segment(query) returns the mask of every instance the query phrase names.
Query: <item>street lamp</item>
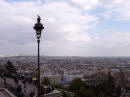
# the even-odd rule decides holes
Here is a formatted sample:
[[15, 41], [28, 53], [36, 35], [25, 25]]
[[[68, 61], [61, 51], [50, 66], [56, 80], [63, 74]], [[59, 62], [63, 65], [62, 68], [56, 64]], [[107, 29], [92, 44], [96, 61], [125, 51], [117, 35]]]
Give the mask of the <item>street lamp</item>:
[[40, 97], [41, 92], [40, 94], [41, 90], [40, 87], [41, 89], [40, 84], [40, 64], [39, 60], [40, 62], [39, 55], [39, 47], [41, 34], [42, 30], [44, 29], [43, 24], [40, 23], [41, 17], [40, 19], [40, 15], [39, 17], [38, 15], [37, 22], [34, 26], [34, 30], [36, 30], [37, 41], [38, 45], [38, 82], [37, 86], [38, 90], [38, 97]]

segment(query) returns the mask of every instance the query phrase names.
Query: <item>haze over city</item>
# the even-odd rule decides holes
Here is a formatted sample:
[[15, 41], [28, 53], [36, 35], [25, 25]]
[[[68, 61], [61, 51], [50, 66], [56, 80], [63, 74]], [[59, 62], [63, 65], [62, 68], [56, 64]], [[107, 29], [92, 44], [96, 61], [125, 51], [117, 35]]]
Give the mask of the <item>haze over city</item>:
[[130, 97], [130, 26], [130, 0], [0, 0], [0, 97]]
[[35, 21], [36, 23], [37, 14], [41, 16], [43, 24], [45, 28], [42, 32], [41, 42], [40, 49], [41, 55], [52, 56], [130, 56], [130, 29], [128, 25], [130, 25], [130, 14], [129, 10], [130, 0], [0, 0], [0, 26], [1, 24], [0, 31], [0, 56], [7, 55], [37, 55], [37, 45], [36, 41], [35, 32], [33, 28]]

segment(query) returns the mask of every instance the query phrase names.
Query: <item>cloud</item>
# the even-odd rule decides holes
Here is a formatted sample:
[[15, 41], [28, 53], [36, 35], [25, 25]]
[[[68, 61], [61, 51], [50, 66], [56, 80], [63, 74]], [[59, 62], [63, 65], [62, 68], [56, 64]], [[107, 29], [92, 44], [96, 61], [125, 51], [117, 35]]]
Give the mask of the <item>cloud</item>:
[[129, 7], [130, 3], [130, 0], [102, 0], [102, 1], [101, 5], [105, 8], [105, 12], [104, 10], [103, 14], [106, 18], [111, 19], [109, 18], [116, 20], [130, 20], [130, 10], [129, 12], [130, 8], [130, 5]]
[[110, 32], [109, 33], [107, 32], [100, 33], [100, 34], [104, 34], [104, 37], [103, 37], [99, 35], [96, 36], [95, 39], [92, 40], [89, 44], [89, 48], [91, 48], [91, 53], [95, 55], [102, 56], [129, 56], [130, 50], [129, 52], [130, 46], [130, 41], [129, 36], [130, 38], [130, 32], [119, 32], [114, 31]]
[[[87, 30], [93, 27], [93, 25], [97, 23], [98, 19], [98, 18], [87, 13], [83, 14], [81, 10], [76, 8], [77, 7], [72, 6], [67, 2], [63, 2], [58, 1], [54, 2], [50, 2], [42, 3], [41, 1], [35, 2], [36, 1], [31, 1], [25, 2], [27, 1], [19, 2], [7, 2], [3, 0], [1, 0], [0, 3], [0, 13], [1, 11], [0, 18], [1, 16], [0, 23], [1, 26], [0, 31], [1, 34], [0, 39], [0, 44], [2, 45], [0, 48], [1, 49], [0, 53], [5, 54], [14, 54], [18, 53], [29, 54], [34, 54], [34, 53], [36, 49], [36, 41], [35, 32], [33, 29], [34, 24], [36, 21], [36, 15], [39, 14], [42, 18], [42, 24], [43, 22], [45, 28], [42, 33], [41, 44], [41, 49], [46, 49], [45, 53], [44, 51], [43, 53], [47, 55], [57, 55], [55, 52], [53, 48], [47, 50], [46, 48], [48, 48], [55, 45], [55, 50], [61, 47], [60, 51], [61, 51], [60, 55], [71, 55], [75, 52], [71, 53], [71, 52], [74, 48], [78, 48], [77, 43], [85, 43], [85, 44], [90, 41], [90, 38], [87, 33]], [[50, 50], [54, 51], [53, 53], [49, 53], [53, 51]], [[45, 45], [44, 46], [45, 43], [49, 43]], [[68, 52], [70, 53], [66, 54], [64, 54]]]
[[[92, 25], [93, 24], [95, 24], [97, 21], [98, 20], [97, 17], [92, 16], [88, 14], [83, 15], [81, 11], [74, 7], [69, 5], [68, 3], [62, 2], [55, 2], [57, 3], [53, 3], [49, 4], [51, 3], [44, 5], [42, 9], [46, 9], [44, 10], [43, 10], [45, 14], [41, 13], [41, 15], [43, 14], [46, 19], [46, 23], [48, 28], [46, 29], [50, 32], [47, 32], [47, 37], [56, 40], [56, 39], [59, 40], [65, 40], [63, 41], [69, 40], [70, 37], [71, 39], [76, 41], [82, 39], [79, 37], [82, 37], [83, 33], [86, 37], [87, 40], [89, 36], [87, 35], [86, 31], [87, 29], [92, 27]], [[91, 25], [88, 23], [92, 23]], [[57, 6], [59, 7], [54, 7]], [[72, 36], [74, 37], [71, 37]], [[42, 12], [42, 10], [41, 11]]]
[[[41, 43], [40, 47], [41, 55], [54, 55], [65, 56], [63, 55], [70, 56], [108, 56], [129, 55], [130, 41], [129, 36], [130, 38], [130, 32], [123, 31], [118, 31], [118, 29], [111, 31], [114, 28], [109, 28], [110, 32], [108, 31], [104, 31], [104, 27], [99, 25], [102, 23], [102, 19], [94, 13], [102, 14], [106, 17], [105, 20], [110, 19], [112, 22], [116, 20], [120, 21], [123, 20], [130, 20], [129, 13], [129, 0], [92, 0], [47, 0], [43, 2], [40, 0], [35, 1], [35, 0], [12, 2], [13, 1], [8, 2], [4, 0], [0, 0], [0, 26], [1, 24], [0, 31], [0, 54], [11, 54], [15, 55], [18, 54], [22, 54], [29, 55], [27, 54], [37, 55], [37, 45], [35, 33], [33, 27], [37, 17], [35, 16], [38, 14], [41, 16], [43, 24], [45, 28], [42, 32]], [[108, 26], [106, 22], [103, 26]], [[100, 32], [98, 26], [100, 26]], [[97, 10], [102, 10], [101, 12]], [[123, 24], [122, 27], [123, 30]]]
[[114, 6], [123, 2], [123, 0], [101, 0], [102, 6], [106, 7], [107, 8], [112, 8]]
[[95, 8], [99, 5], [99, 0], [68, 0], [68, 2], [71, 2], [69, 3], [75, 6], [84, 11], [91, 10]]
[[[105, 36], [103, 37], [99, 35], [100, 36], [95, 36], [95, 39], [92, 39], [88, 42], [72, 42], [74, 43], [70, 42], [62, 42], [58, 41], [56, 44], [50, 43], [53, 41], [44, 42], [42, 46], [43, 46], [42, 52], [45, 52], [49, 50], [50, 51], [49, 54], [54, 55], [59, 55], [59, 56], [63, 55], [67, 55], [68, 57], [68, 55], [79, 56], [129, 56], [130, 50], [129, 51], [130, 47], [130, 41], [129, 36], [130, 38], [130, 32], [115, 32], [113, 31], [106, 35], [106, 32], [104, 32]], [[46, 44], [51, 44], [47, 47], [44, 47], [44, 45], [48, 45]], [[58, 45], [58, 49], [57, 47]]]

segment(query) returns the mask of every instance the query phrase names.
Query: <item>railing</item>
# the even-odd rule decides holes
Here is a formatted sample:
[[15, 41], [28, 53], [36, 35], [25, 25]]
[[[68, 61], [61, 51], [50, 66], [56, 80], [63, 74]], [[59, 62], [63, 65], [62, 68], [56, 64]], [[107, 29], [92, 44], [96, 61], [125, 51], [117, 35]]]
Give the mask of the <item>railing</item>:
[[13, 94], [6, 89], [4, 88], [0, 88], [1, 93], [2, 92], [5, 92], [8, 96], [9, 97], [15, 97]]
[[46, 94], [45, 94], [40, 97], [62, 97], [62, 95], [60, 91], [54, 90], [53, 92]]
[[[14, 96], [18, 97], [25, 97], [23, 93], [21, 91], [20, 93], [18, 92], [17, 91], [16, 87], [14, 87], [11, 85], [7, 83], [6, 84], [5, 86], [3, 83], [0, 83], [0, 88], [4, 88], [11, 92]], [[21, 96], [19, 96], [19, 95], [20, 95]]]

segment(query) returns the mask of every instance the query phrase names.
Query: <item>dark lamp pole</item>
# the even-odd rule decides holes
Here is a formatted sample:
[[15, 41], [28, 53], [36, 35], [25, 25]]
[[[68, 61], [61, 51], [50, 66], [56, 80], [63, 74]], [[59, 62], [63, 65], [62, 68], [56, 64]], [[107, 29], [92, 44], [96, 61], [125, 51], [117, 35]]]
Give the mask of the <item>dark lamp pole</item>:
[[37, 41], [38, 45], [38, 82], [37, 86], [38, 90], [38, 97], [40, 97], [41, 93], [40, 94], [41, 90], [40, 87], [41, 89], [40, 84], [40, 61], [39, 57], [40, 59], [39, 49], [40, 39], [42, 30], [44, 29], [43, 24], [40, 23], [41, 17], [40, 19], [40, 15], [39, 17], [38, 15], [37, 22], [34, 26], [34, 30], [36, 30]]

